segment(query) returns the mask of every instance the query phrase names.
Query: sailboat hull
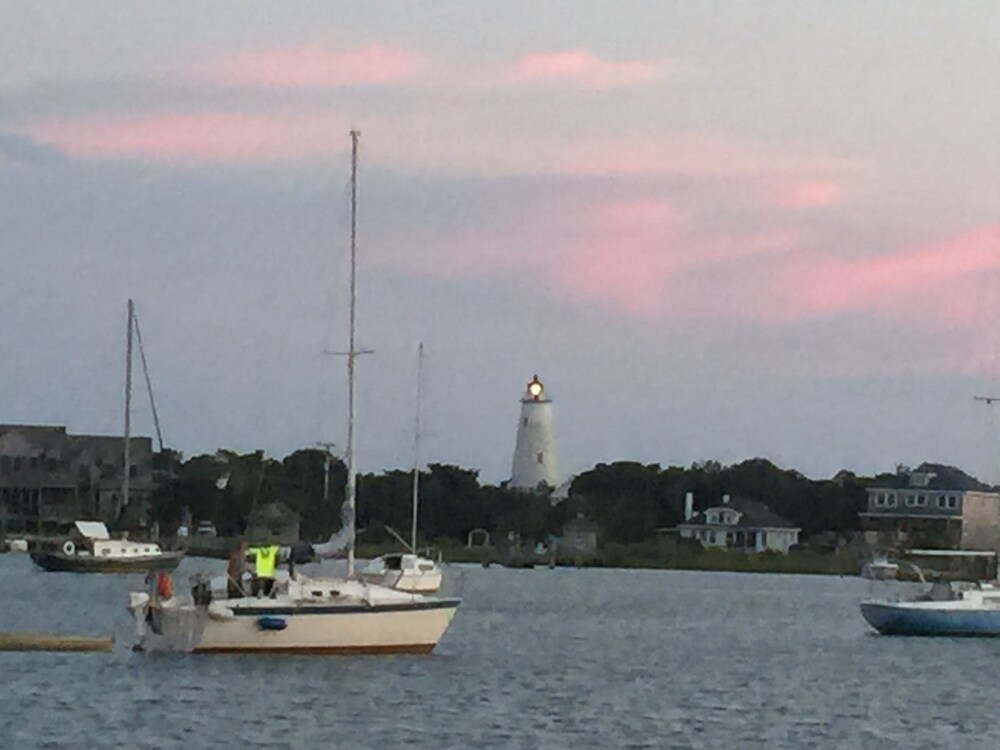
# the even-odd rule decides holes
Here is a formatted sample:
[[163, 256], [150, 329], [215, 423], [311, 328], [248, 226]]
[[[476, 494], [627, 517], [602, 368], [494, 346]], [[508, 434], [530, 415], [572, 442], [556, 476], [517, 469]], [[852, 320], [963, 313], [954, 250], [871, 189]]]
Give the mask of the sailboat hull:
[[[455, 614], [461, 600], [405, 596], [389, 591], [396, 601], [368, 603], [354, 599], [336, 603], [302, 602], [280, 596], [275, 599], [244, 598], [213, 601], [208, 607], [172, 600], [150, 607], [148, 617], [158, 644], [170, 650], [199, 653], [346, 654], [424, 654], [433, 651]], [[146, 619], [145, 595], [136, 593], [137, 602], [130, 606], [139, 626]]]
[[[362, 606], [298, 607], [234, 607], [232, 619], [223, 620], [209, 617], [197, 645], [193, 649], [195, 653], [238, 653], [249, 652], [346, 654], [431, 653], [455, 615], [458, 600], [441, 600], [435, 602], [375, 607]], [[265, 617], [268, 623], [278, 622], [285, 624], [279, 630], [261, 626]]]

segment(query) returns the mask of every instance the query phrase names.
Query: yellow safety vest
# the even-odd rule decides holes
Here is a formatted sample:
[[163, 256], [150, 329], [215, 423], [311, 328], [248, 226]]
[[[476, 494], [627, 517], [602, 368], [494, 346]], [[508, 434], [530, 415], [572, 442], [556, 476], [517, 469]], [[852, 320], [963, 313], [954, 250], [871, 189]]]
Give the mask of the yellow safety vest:
[[264, 547], [258, 547], [251, 549], [255, 556], [256, 574], [258, 578], [274, 578], [277, 559], [277, 555], [279, 550], [278, 546], [271, 545]]

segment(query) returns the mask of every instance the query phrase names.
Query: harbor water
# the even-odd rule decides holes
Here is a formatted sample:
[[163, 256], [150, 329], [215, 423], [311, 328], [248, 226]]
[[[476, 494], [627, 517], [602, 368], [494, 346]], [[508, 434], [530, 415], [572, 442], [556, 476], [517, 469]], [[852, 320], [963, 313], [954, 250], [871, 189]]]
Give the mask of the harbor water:
[[[858, 578], [596, 569], [515, 570], [452, 565], [446, 574], [463, 604], [436, 652], [430, 656], [354, 657], [211, 656], [131, 652], [131, 623], [125, 609], [127, 591], [142, 584], [141, 576], [41, 573], [24, 554], [0, 555], [0, 630], [117, 636], [112, 653], [0, 653], [0, 748], [88, 747], [589, 748], [857, 747], [870, 748], [1000, 747], [1000, 724], [995, 717], [995, 666], [1000, 660], [1000, 639], [893, 638], [874, 635], [861, 619], [857, 606], [868, 590]], [[185, 560], [174, 577], [179, 588], [196, 569], [222, 570], [221, 561]]]

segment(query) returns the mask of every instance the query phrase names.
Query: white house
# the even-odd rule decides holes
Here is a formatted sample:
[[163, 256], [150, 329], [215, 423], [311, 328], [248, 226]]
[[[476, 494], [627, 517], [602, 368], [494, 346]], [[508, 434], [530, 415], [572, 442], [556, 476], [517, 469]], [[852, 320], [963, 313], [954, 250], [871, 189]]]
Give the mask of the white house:
[[768, 509], [766, 505], [757, 501], [740, 498], [731, 499], [725, 494], [721, 505], [708, 508], [697, 514], [692, 514], [690, 502], [686, 504], [685, 521], [677, 527], [680, 538], [697, 539], [703, 546], [743, 550], [749, 552], [775, 551], [786, 554], [791, 547], [797, 544], [801, 530]]

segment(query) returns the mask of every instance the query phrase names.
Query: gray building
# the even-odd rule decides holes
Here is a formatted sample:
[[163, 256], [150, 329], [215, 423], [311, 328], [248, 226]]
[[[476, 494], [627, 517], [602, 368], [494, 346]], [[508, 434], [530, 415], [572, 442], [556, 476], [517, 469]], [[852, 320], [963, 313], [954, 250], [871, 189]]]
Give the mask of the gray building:
[[867, 488], [867, 511], [860, 514], [861, 527], [870, 546], [885, 549], [916, 549], [982, 551], [995, 552], [998, 544], [998, 525], [1000, 521], [1000, 495], [955, 467], [925, 463], [913, 470], [900, 467], [894, 476], [884, 478], [878, 485]]
[[100, 520], [112, 525], [119, 524], [127, 514], [129, 527], [143, 527], [148, 520], [149, 500], [155, 487], [152, 469], [152, 440], [147, 437], [131, 437], [130, 442], [130, 504], [126, 515], [122, 493], [124, 458], [124, 437], [118, 436], [70, 435], [63, 426], [0, 425], [0, 533], [51, 533], [79, 519]]

